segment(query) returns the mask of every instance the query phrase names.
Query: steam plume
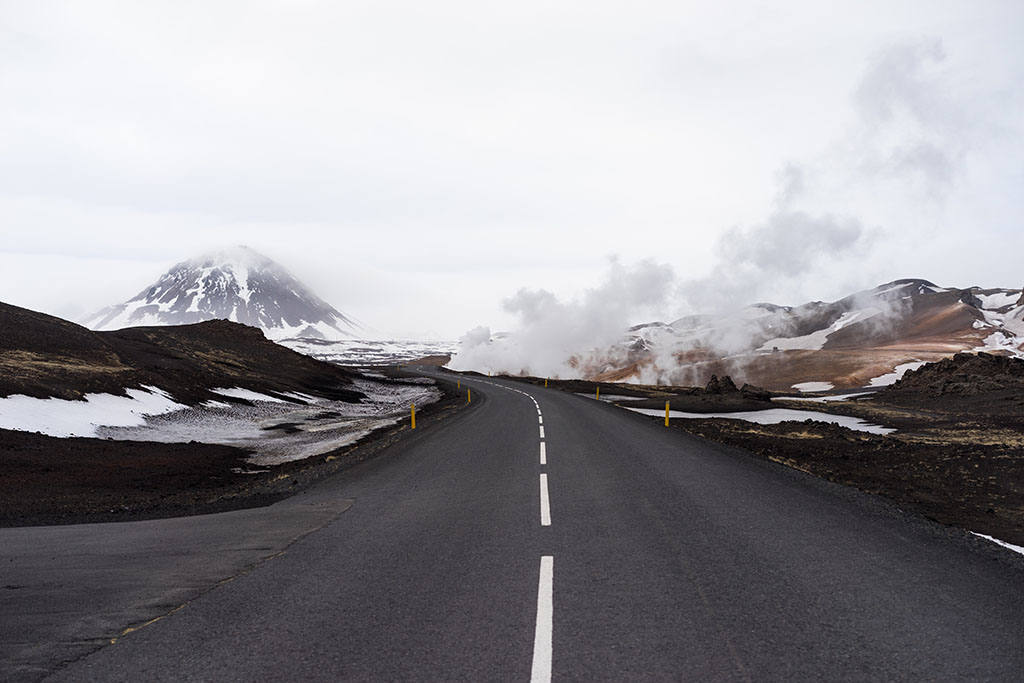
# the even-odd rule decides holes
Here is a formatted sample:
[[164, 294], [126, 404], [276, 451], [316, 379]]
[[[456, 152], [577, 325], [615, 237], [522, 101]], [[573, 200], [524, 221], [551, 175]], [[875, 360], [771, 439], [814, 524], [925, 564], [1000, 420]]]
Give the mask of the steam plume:
[[[519, 319], [519, 328], [509, 335], [493, 335], [488, 328], [476, 328], [463, 337], [461, 351], [452, 362], [452, 368], [569, 377], [591, 374], [627, 361], [628, 351], [622, 344], [627, 328], [668, 303], [681, 317], [667, 336], [654, 327], [646, 333], [654, 348], [651, 361], [640, 370], [643, 382], [694, 383], [688, 368], [678, 360], [691, 352], [737, 359], [774, 337], [796, 334], [791, 316], [775, 313], [755, 322], [739, 308], [772, 295], [802, 295], [806, 282], [827, 280], [828, 275], [868, 259], [879, 231], [867, 229], [860, 217], [841, 211], [815, 211], [809, 187], [827, 185], [835, 169], [853, 170], [865, 188], [881, 180], [920, 186], [928, 195], [937, 193], [954, 180], [969, 146], [956, 132], [969, 129], [946, 92], [939, 69], [946, 56], [940, 42], [927, 40], [892, 45], [872, 58], [852, 97], [857, 120], [825, 157], [824, 162], [786, 164], [780, 175], [778, 192], [764, 220], [747, 227], [735, 226], [723, 232], [714, 249], [715, 262], [706, 276], [679, 281], [669, 266], [648, 260], [629, 267], [613, 260], [606, 281], [577, 300], [564, 302], [548, 290], [521, 290], [502, 304]], [[902, 300], [874, 299], [851, 304], [870, 313], [870, 324], [883, 328], [901, 315]]]

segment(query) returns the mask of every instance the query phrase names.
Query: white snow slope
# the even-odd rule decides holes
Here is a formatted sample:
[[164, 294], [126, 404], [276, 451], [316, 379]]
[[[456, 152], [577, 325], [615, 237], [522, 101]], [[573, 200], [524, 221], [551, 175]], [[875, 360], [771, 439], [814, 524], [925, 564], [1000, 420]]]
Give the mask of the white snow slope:
[[168, 394], [158, 388], [147, 386], [143, 390], [127, 389], [128, 396], [118, 396], [111, 394], [86, 394], [83, 401], [67, 400], [53, 398], [42, 399], [21, 395], [16, 395], [0, 398], [0, 428], [41, 433], [46, 435], [60, 437], [94, 437], [100, 427], [131, 427], [145, 424], [147, 416], [161, 415], [188, 407], [173, 401]]

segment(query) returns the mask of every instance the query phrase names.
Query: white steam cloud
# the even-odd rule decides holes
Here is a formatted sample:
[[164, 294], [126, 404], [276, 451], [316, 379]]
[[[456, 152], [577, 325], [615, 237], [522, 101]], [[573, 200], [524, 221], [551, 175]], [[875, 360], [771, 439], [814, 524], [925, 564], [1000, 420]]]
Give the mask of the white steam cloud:
[[669, 266], [646, 260], [628, 267], [613, 258], [604, 283], [587, 291], [577, 300], [563, 301], [545, 289], [522, 289], [503, 303], [503, 308], [519, 317], [519, 329], [512, 334], [493, 336], [488, 328], [479, 326], [462, 337], [460, 351], [449, 365], [454, 369], [519, 373], [556, 377], [581, 376], [594, 357], [599, 357], [620, 340], [635, 316], [654, 313], [663, 308], [675, 282], [674, 273]]
[[[647, 260], [628, 267], [614, 260], [604, 283], [577, 300], [565, 302], [546, 290], [521, 290], [503, 305], [518, 317], [518, 329], [508, 334], [493, 335], [488, 328], [476, 328], [463, 337], [461, 349], [450, 365], [455, 368], [561, 377], [590, 376], [625, 365], [635, 358], [629, 345], [628, 328], [667, 306], [683, 317], [673, 322], [669, 339], [652, 326], [631, 342], [654, 349], [647, 363], [636, 369], [641, 382], [700, 382], [685, 358], [733, 356], [754, 350], [774, 337], [805, 335], [785, 313], [762, 314], [768, 309], [740, 309], [770, 296], [799, 295], [806, 280], [821, 281], [829, 272], [850, 271], [850, 264], [868, 260], [880, 229], [867, 229], [860, 217], [843, 212], [815, 210], [815, 188], [847, 183], [869, 191], [879, 183], [897, 183], [900, 192], [917, 187], [927, 198], [942, 193], [956, 178], [970, 148], [969, 124], [948, 94], [940, 73], [945, 54], [939, 41], [925, 40], [894, 45], [874, 55], [852, 97], [857, 120], [820, 161], [786, 164], [780, 175], [778, 192], [765, 219], [748, 227], [735, 226], [721, 235], [714, 249], [715, 261], [706, 276], [678, 281], [670, 266]], [[848, 303], [882, 329], [902, 314], [902, 300], [871, 297]]]

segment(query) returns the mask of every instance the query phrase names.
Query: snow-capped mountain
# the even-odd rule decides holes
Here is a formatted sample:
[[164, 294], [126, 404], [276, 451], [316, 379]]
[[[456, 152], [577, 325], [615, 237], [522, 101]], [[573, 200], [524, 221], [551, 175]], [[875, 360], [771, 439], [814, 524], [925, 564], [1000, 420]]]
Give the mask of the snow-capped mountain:
[[153, 284], [125, 303], [108, 307], [84, 320], [83, 324], [95, 330], [111, 330], [125, 327], [188, 324], [214, 319], [224, 319], [260, 328], [269, 339], [308, 338], [339, 340], [352, 337], [358, 330], [357, 324], [314, 294], [279, 264], [248, 247], [240, 246], [207, 254], [176, 264]]

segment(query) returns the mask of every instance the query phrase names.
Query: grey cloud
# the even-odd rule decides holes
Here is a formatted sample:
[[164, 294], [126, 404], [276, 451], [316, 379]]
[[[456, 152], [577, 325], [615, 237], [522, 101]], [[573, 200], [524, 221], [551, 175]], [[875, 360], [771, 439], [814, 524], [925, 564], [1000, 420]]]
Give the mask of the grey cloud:
[[751, 267], [767, 275], [797, 276], [807, 272], [824, 256], [834, 256], [846, 253], [859, 243], [864, 234], [863, 225], [855, 218], [829, 215], [813, 216], [801, 211], [779, 211], [771, 215], [766, 222], [746, 230], [735, 227], [725, 232], [718, 245], [717, 250], [726, 267]]
[[925, 39], [917, 41], [894, 43], [879, 51], [872, 58], [869, 66], [854, 92], [854, 101], [862, 117], [867, 121], [876, 125], [890, 122], [902, 114], [906, 114], [919, 121], [926, 121], [938, 115], [943, 104], [941, 94], [935, 88], [935, 84], [928, 71], [928, 67], [939, 64], [946, 59], [946, 54], [940, 39]]
[[791, 161], [785, 165], [778, 174], [777, 181], [779, 188], [775, 198], [776, 207], [788, 207], [805, 192], [805, 171], [803, 167]]
[[947, 56], [942, 42], [935, 38], [893, 44], [876, 53], [854, 92], [853, 100], [860, 119], [860, 130], [853, 144], [862, 156], [861, 169], [870, 176], [880, 175], [917, 184], [932, 197], [939, 199], [955, 180], [973, 143], [973, 125], [968, 115], [966, 103], [956, 100], [942, 71]]
[[748, 228], [733, 227], [722, 235], [716, 247], [717, 262], [708, 276], [683, 282], [678, 287], [678, 295], [687, 308], [694, 311], [725, 311], [761, 300], [765, 293], [797, 289], [802, 277], [817, 273], [822, 267], [866, 252], [870, 245], [870, 236], [858, 219], [848, 216], [814, 215], [801, 211], [778, 209], [762, 223]]
[[715, 248], [716, 263], [708, 276], [680, 284], [679, 295], [691, 310], [713, 310], [741, 306], [762, 298], [763, 292], [798, 291], [803, 279], [822, 280], [826, 271], [868, 256], [877, 232], [867, 230], [861, 217], [845, 205], [840, 212], [812, 212], [806, 206], [813, 198], [813, 186], [830, 183], [848, 167], [860, 169], [856, 182], [866, 187], [880, 181], [917, 184], [930, 196], [940, 196], [956, 180], [969, 145], [961, 104], [952, 99], [939, 68], [947, 56], [940, 40], [924, 39], [894, 43], [872, 55], [852, 94], [857, 123], [843, 132], [832, 153], [815, 163], [790, 162], [781, 169], [776, 180], [778, 187], [771, 212], [763, 222], [747, 227], [733, 227], [721, 234]]

